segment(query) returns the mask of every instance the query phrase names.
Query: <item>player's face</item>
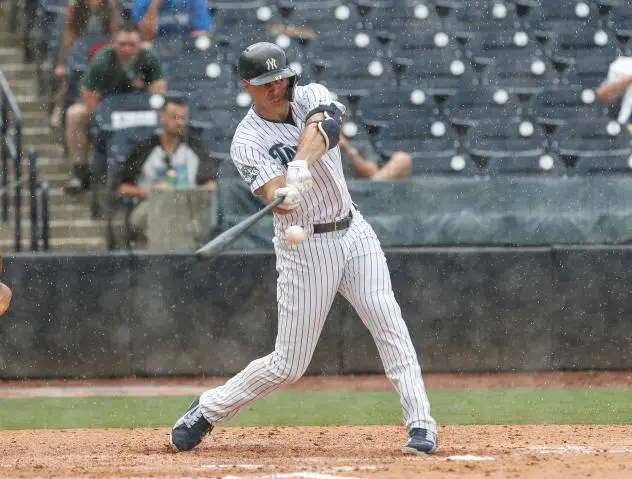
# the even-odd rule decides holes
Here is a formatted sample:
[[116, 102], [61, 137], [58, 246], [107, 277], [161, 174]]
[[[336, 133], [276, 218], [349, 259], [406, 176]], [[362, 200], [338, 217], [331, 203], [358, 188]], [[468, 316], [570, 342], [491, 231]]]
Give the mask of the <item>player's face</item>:
[[287, 114], [288, 101], [287, 103], [286, 94], [289, 83], [289, 79], [282, 79], [264, 85], [254, 86], [247, 82], [244, 82], [244, 87], [250, 94], [258, 114], [263, 116], [276, 113], [280, 115], [283, 111]]

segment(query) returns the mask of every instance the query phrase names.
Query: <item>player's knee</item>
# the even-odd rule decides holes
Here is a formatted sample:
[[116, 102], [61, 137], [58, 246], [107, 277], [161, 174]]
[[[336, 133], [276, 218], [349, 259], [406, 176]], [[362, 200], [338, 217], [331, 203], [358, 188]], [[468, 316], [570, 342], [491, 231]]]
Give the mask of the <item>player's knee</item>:
[[290, 384], [299, 380], [305, 374], [305, 368], [291, 362], [287, 358], [280, 355], [273, 355], [274, 357], [270, 362], [270, 370], [275, 377], [278, 384]]

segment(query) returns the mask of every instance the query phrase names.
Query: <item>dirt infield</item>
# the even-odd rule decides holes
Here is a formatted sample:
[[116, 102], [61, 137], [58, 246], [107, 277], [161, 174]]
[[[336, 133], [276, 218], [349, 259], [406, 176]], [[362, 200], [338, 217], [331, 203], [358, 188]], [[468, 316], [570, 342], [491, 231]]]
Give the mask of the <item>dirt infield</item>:
[[[173, 454], [167, 447], [168, 428], [135, 429], [49, 430], [0, 431], [0, 477], [60, 477], [69, 478], [108, 477], [178, 478], [183, 477], [280, 479], [285, 478], [337, 479], [348, 478], [544, 478], [627, 478], [632, 477], [632, 426], [578, 426], [533, 425], [529, 426], [444, 426], [440, 428], [440, 452], [432, 457], [403, 456], [398, 449], [406, 438], [402, 427], [376, 426], [216, 428], [198, 449], [186, 454]], [[152, 381], [136, 379], [111, 381], [74, 381], [0, 382], [0, 396], [86, 395], [111, 394], [114, 390], [148, 395], [153, 390], [187, 393], [224, 381], [211, 379]], [[630, 373], [555, 373], [535, 375], [425, 375], [429, 389], [457, 389], [499, 387], [630, 387]], [[307, 378], [286, 389], [327, 390], [381, 390], [391, 388], [383, 377]]]

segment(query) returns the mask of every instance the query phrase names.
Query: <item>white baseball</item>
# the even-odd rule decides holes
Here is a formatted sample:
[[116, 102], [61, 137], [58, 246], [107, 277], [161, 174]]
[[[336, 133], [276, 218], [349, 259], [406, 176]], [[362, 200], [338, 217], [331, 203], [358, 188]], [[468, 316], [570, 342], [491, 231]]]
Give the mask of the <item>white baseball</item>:
[[303, 227], [296, 225], [292, 225], [285, 230], [285, 239], [291, 244], [299, 244], [305, 240], [307, 236], [307, 234]]

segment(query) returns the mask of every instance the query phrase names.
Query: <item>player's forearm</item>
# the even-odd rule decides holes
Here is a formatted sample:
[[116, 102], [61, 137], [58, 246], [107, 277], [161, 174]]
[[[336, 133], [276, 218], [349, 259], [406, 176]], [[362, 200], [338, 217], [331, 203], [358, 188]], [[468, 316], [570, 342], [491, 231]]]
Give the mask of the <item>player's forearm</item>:
[[308, 165], [312, 165], [317, 161], [326, 153], [326, 143], [322, 134], [315, 123], [306, 125], [299, 139], [299, 146], [294, 159], [307, 161]]
[[609, 83], [602, 86], [597, 89], [596, 94], [598, 100], [604, 102], [612, 102], [616, 100], [632, 83], [632, 75], [628, 75]]
[[141, 35], [141, 39], [144, 41], [151, 41], [157, 35], [158, 31], [159, 9], [162, 2], [158, 0], [155, 0], [151, 2], [145, 14], [138, 24]]
[[[272, 203], [275, 199], [275, 191], [279, 188], [286, 187], [286, 181], [285, 177], [280, 176], [273, 179], [266, 183], [254, 193], [258, 195], [262, 196], [267, 204]], [[281, 208], [276, 208], [272, 211], [279, 214], [287, 214], [293, 211]]]

